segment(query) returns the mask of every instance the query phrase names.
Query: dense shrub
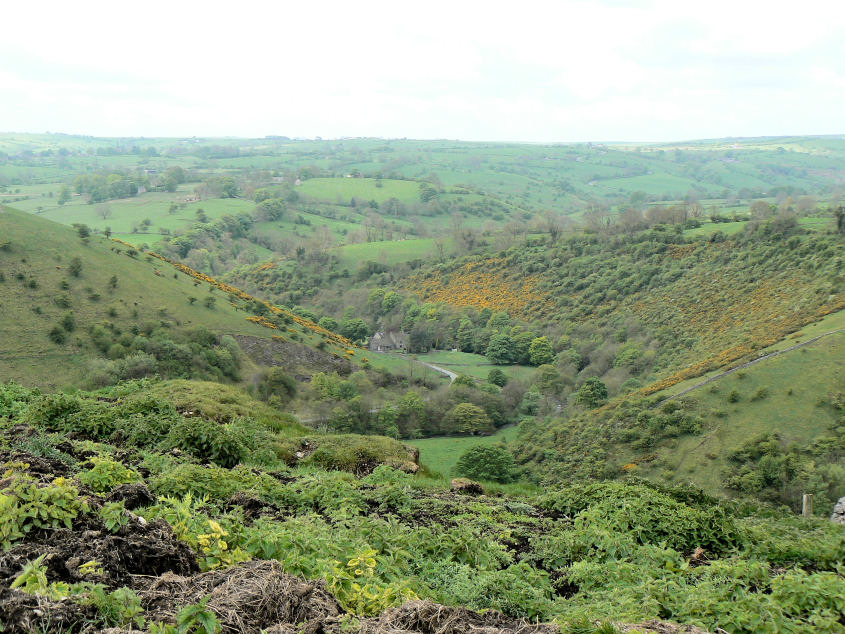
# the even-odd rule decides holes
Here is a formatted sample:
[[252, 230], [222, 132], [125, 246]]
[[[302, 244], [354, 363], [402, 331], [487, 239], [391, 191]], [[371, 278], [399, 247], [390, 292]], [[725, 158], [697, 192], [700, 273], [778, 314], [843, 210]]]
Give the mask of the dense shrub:
[[537, 500], [540, 507], [575, 519], [575, 528], [599, 525], [612, 532], [631, 533], [640, 544], [663, 544], [682, 552], [691, 552], [699, 546], [709, 552], [722, 553], [731, 551], [744, 543], [744, 536], [733, 518], [724, 510], [717, 506], [697, 508], [676, 500], [652, 488], [637, 484], [609, 482], [567, 486], [547, 494]]
[[503, 447], [478, 445], [467, 449], [459, 458], [455, 467], [455, 475], [481, 480], [486, 480], [504, 483], [513, 481], [516, 477], [516, 465], [511, 453]]
[[243, 437], [232, 430], [229, 424], [223, 424], [201, 418], [183, 418], [170, 429], [165, 442], [167, 446], [178, 448], [192, 455], [201, 461], [212, 462], [224, 467], [231, 467], [239, 463], [247, 452]]

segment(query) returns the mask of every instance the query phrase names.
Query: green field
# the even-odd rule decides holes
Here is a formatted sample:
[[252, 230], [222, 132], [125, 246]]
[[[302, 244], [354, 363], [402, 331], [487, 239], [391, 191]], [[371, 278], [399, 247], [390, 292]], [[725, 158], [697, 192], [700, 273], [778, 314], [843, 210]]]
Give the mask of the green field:
[[[726, 235], [734, 235], [742, 231], [749, 223], [742, 221], [721, 223], [705, 222], [699, 227], [687, 230], [683, 233], [689, 237], [708, 236], [720, 231]], [[824, 231], [834, 228], [834, 220], [830, 217], [804, 217], [798, 219], [798, 223], [805, 229], [812, 231]]]
[[334, 251], [340, 262], [340, 266], [353, 270], [365, 260], [371, 260], [387, 265], [391, 265], [416, 259], [428, 259], [433, 257], [436, 251], [433, 239], [419, 239], [388, 241], [381, 241], [340, 246]]
[[515, 365], [492, 365], [485, 356], [472, 353], [444, 351], [437, 350], [424, 354], [411, 355], [416, 359], [437, 365], [460, 374], [464, 374], [480, 380], [486, 380], [489, 373], [492, 369], [497, 368], [501, 370], [510, 378], [527, 381], [535, 370], [535, 367]]
[[452, 477], [454, 468], [460, 456], [469, 448], [480, 445], [492, 445], [501, 442], [507, 442], [515, 438], [518, 432], [518, 426], [512, 426], [503, 429], [490, 436], [443, 437], [406, 441], [406, 442], [420, 449], [420, 461], [424, 466], [446, 478]]
[[[9, 154], [10, 160], [0, 167], [0, 195], [31, 185], [57, 186], [84, 172], [141, 169], [162, 171], [175, 164], [194, 170], [199, 176], [256, 172], [292, 174], [308, 170], [298, 190], [306, 198], [337, 204], [355, 200], [383, 202], [392, 196], [407, 204], [419, 202], [419, 182], [438, 179], [444, 187], [465, 186], [530, 212], [551, 209], [573, 215], [597, 199], [613, 206], [624, 205], [631, 194], [642, 191], [654, 201], [680, 200], [690, 192], [701, 199], [724, 199], [727, 193], [755, 192], [752, 197], [765, 196], [772, 187], [771, 165], [779, 165], [776, 185], [818, 195], [829, 190], [829, 182], [842, 178], [845, 140], [838, 137], [813, 137], [738, 139], [650, 145], [528, 145], [497, 143], [364, 139], [337, 141], [303, 141], [256, 139], [117, 139], [53, 135], [0, 134], [0, 150]], [[346, 178], [347, 174], [360, 174], [368, 178]]]
[[[74, 196], [68, 204], [59, 207], [56, 197], [41, 197], [42, 190], [58, 192], [60, 185], [39, 185], [23, 187], [21, 195], [26, 194], [29, 198], [13, 203], [14, 207], [66, 225], [77, 223], [85, 224], [99, 232], [109, 226], [114, 234], [134, 235], [133, 243], [146, 243], [154, 247], [161, 239], [164, 231], [174, 232], [188, 228], [197, 222], [197, 211], [202, 209], [211, 222], [227, 214], [233, 215], [253, 210], [254, 202], [237, 199], [210, 199], [193, 202], [184, 202], [192, 193], [194, 184], [184, 184], [175, 192], [146, 192], [130, 198], [116, 199], [97, 204], [88, 204], [79, 196]], [[131, 233], [133, 227], [139, 226], [145, 218], [151, 221], [149, 232]], [[171, 214], [170, 209], [173, 203], [180, 207]]]
[[373, 200], [381, 204], [391, 198], [395, 198], [406, 204], [419, 201], [420, 186], [417, 182], [387, 179], [381, 180], [370, 178], [311, 178], [303, 182], [297, 190], [301, 195], [318, 200], [332, 203], [341, 201], [346, 204], [352, 197], [362, 202]]

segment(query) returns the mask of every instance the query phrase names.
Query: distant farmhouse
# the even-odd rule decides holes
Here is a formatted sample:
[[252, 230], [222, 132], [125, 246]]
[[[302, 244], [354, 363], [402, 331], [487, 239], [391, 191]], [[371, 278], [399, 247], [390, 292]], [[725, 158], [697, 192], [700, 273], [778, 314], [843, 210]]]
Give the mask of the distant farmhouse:
[[369, 345], [369, 350], [378, 352], [405, 351], [407, 346], [407, 333], [393, 331], [391, 332], [377, 332], [370, 338]]

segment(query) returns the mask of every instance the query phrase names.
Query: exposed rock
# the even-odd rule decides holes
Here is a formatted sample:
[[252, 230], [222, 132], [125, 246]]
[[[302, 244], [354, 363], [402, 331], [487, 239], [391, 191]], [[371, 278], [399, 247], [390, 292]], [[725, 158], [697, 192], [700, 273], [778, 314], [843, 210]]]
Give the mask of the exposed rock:
[[420, 467], [417, 463], [413, 462], [403, 462], [399, 463], [387, 463], [392, 467], [397, 469], [405, 473], [413, 475], [418, 472]]
[[830, 518], [832, 522], [839, 524], [845, 525], [845, 497], [841, 497], [838, 501], [834, 507], [833, 512]]
[[347, 360], [310, 346], [293, 342], [285, 342], [274, 339], [267, 339], [244, 335], [235, 335], [234, 337], [245, 354], [260, 365], [281, 367], [291, 375], [309, 377], [319, 371], [331, 372], [336, 371], [342, 376], [348, 376], [352, 370], [352, 364]]
[[420, 452], [419, 448], [414, 446], [405, 444], [404, 447], [408, 453], [410, 460], [414, 463], [418, 465], [420, 457]]
[[467, 495], [481, 495], [484, 493], [482, 485], [476, 482], [466, 478], [453, 478], [450, 487], [452, 492]]

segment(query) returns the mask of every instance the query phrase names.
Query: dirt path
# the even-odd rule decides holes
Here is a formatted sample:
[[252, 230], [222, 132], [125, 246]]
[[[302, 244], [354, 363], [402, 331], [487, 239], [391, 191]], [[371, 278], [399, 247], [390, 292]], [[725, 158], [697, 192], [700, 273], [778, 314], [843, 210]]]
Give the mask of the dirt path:
[[415, 359], [412, 359], [416, 362], [423, 365], [428, 367], [449, 377], [451, 383], [456, 379], [458, 375], [454, 372], [433, 364]]
[[733, 373], [779, 355], [807, 346], [816, 342], [821, 339], [837, 333], [845, 332], [845, 328], [839, 328], [814, 337], [804, 342], [796, 344], [787, 348], [764, 355], [726, 371], [718, 374], [666, 398], [658, 402], [655, 406], [655, 408], [668, 401], [682, 396], [704, 386]]

